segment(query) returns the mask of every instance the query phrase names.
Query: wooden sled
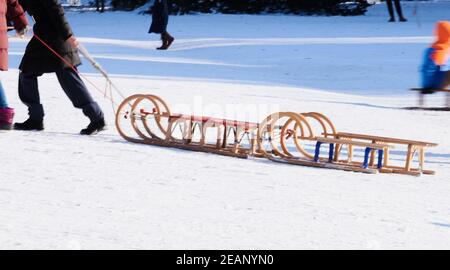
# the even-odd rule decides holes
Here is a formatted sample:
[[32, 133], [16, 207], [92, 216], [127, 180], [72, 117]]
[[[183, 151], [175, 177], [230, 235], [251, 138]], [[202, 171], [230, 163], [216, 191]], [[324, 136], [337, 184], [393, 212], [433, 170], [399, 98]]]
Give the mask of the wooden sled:
[[[428, 90], [429, 92], [430, 93], [426, 93], [428, 89], [421, 88], [412, 88], [411, 91], [417, 91], [418, 95], [418, 106], [416, 107], [408, 107], [404, 109], [415, 110], [422, 110], [441, 111], [450, 111], [450, 89], [434, 89]], [[425, 97], [427, 94], [431, 94], [432, 93], [445, 93], [446, 95], [445, 107], [436, 107], [432, 108], [428, 107], [425, 107]]]
[[[430, 143], [367, 135], [338, 132], [332, 121], [324, 115], [316, 112], [301, 113], [291, 112], [278, 112], [269, 116], [260, 123], [248, 122], [192, 115], [176, 114], [172, 113], [168, 105], [158, 96], [137, 94], [129, 97], [122, 102], [117, 111], [116, 118], [116, 126], [120, 135], [129, 142], [181, 149], [215, 154], [246, 159], [247, 157], [266, 158], [272, 161], [281, 163], [304, 166], [367, 173], [397, 173], [410, 175], [433, 174], [435, 172], [424, 169], [426, 148], [438, 145]], [[405, 166], [393, 166], [390, 162], [390, 150], [397, 145], [406, 145], [408, 150], [405, 156]], [[355, 148], [362, 148], [365, 156], [360, 160], [355, 160], [353, 153]], [[417, 153], [419, 167], [413, 168], [412, 162]], [[341, 159], [341, 155], [343, 147], [347, 148], [347, 159]], [[328, 154], [324, 157], [322, 152], [328, 150]], [[327, 149], [323, 149], [322, 145], [329, 145]]]
[[[135, 95], [128, 98], [119, 106], [116, 117], [116, 126], [120, 135], [129, 142], [162, 146], [201, 152], [211, 153], [241, 158], [246, 158], [254, 152], [255, 140], [254, 133], [258, 126], [256, 123], [244, 122], [206, 117], [177, 114], [172, 114], [167, 105], [163, 100], [156, 96], [150, 95]], [[212, 135], [209, 141], [207, 135]], [[246, 146], [241, 145], [246, 141]]]

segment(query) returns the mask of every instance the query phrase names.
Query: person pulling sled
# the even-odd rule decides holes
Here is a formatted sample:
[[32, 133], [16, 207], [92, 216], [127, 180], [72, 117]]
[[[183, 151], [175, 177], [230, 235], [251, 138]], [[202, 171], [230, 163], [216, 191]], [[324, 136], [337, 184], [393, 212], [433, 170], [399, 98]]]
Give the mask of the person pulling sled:
[[[22, 7], [34, 18], [35, 22], [33, 29], [35, 34], [28, 44], [23, 58], [20, 65], [19, 86], [19, 96], [22, 102], [28, 107], [29, 117], [24, 123], [14, 123], [14, 129], [19, 130], [35, 130], [39, 131], [44, 129], [43, 118], [44, 120], [44, 110], [40, 100], [38, 84], [38, 78], [45, 73], [55, 73], [60, 84], [65, 93], [76, 108], [81, 109], [85, 116], [89, 117], [90, 123], [86, 128], [81, 130], [80, 134], [85, 135], [91, 135], [103, 130], [105, 126], [104, 114], [99, 106], [94, 100], [79, 75], [76, 69], [81, 63], [77, 48], [78, 43], [66, 18], [63, 9], [58, 0], [21, 0]], [[55, 52], [62, 57], [64, 61], [56, 56]]]

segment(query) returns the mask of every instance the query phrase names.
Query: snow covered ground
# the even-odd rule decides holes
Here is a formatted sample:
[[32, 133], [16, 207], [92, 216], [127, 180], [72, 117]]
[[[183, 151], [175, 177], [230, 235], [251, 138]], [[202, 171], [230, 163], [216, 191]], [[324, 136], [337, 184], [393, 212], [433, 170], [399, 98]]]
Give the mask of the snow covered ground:
[[[80, 112], [73, 109], [52, 75], [45, 75], [40, 81], [41, 95], [47, 114], [45, 132], [0, 132], [0, 249], [101, 249], [303, 249], [354, 248], [359, 249], [450, 248], [450, 148], [449, 113], [409, 111], [398, 108], [415, 105], [415, 96], [406, 90], [418, 85], [418, 67], [424, 49], [430, 42], [434, 21], [450, 18], [450, 1], [434, 3], [420, 3], [418, 17], [412, 16], [414, 4], [404, 3], [408, 23], [388, 23], [384, 4], [372, 7], [365, 17], [323, 17], [223, 15], [196, 15], [171, 17], [170, 30], [177, 39], [172, 50], [164, 52], [153, 50], [159, 45], [158, 36], [148, 36], [149, 17], [133, 13], [109, 12], [104, 14], [68, 12], [68, 17], [79, 39], [113, 76], [113, 80], [126, 94], [151, 93], [163, 97], [174, 107], [173, 111], [188, 112], [200, 109], [207, 115], [234, 116], [242, 120], [259, 121], [273, 111], [318, 111], [329, 115], [340, 130], [436, 142], [440, 145], [428, 153], [428, 168], [438, 171], [436, 176], [371, 175], [284, 165], [256, 159], [242, 160], [205, 154], [126, 143], [115, 131], [111, 104], [92, 88], [93, 94], [105, 110], [110, 130], [93, 137], [79, 137], [77, 132], [88, 123]], [[26, 44], [23, 40], [11, 39], [11, 70], [1, 74], [11, 105], [17, 109], [17, 122], [26, 119], [26, 110], [17, 97], [17, 67]], [[101, 88], [104, 81], [86, 62], [80, 70]], [[429, 105], [443, 105], [444, 96], [435, 95], [429, 98]], [[239, 115], [253, 105], [261, 108], [257, 115]], [[393, 153], [393, 159], [400, 158], [401, 151]]]

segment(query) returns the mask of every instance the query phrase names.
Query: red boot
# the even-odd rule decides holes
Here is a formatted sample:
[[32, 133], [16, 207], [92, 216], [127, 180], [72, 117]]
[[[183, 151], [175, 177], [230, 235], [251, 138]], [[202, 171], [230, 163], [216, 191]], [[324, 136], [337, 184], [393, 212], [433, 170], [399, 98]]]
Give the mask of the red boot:
[[0, 108], [0, 130], [11, 130], [12, 128], [14, 113], [14, 109], [10, 108]]

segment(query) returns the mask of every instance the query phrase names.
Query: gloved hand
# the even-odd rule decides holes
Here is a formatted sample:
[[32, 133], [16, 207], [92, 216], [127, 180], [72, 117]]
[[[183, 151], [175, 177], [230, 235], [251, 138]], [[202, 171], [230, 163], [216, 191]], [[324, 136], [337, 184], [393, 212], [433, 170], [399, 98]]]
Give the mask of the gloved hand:
[[68, 40], [68, 41], [71, 45], [72, 47], [77, 48], [78, 48], [79, 44], [78, 40], [74, 37], [76, 36], [71, 36]]
[[23, 39], [26, 35], [31, 29], [31, 27], [30, 26], [26, 26], [26, 27], [20, 30], [16, 30], [16, 36]]

